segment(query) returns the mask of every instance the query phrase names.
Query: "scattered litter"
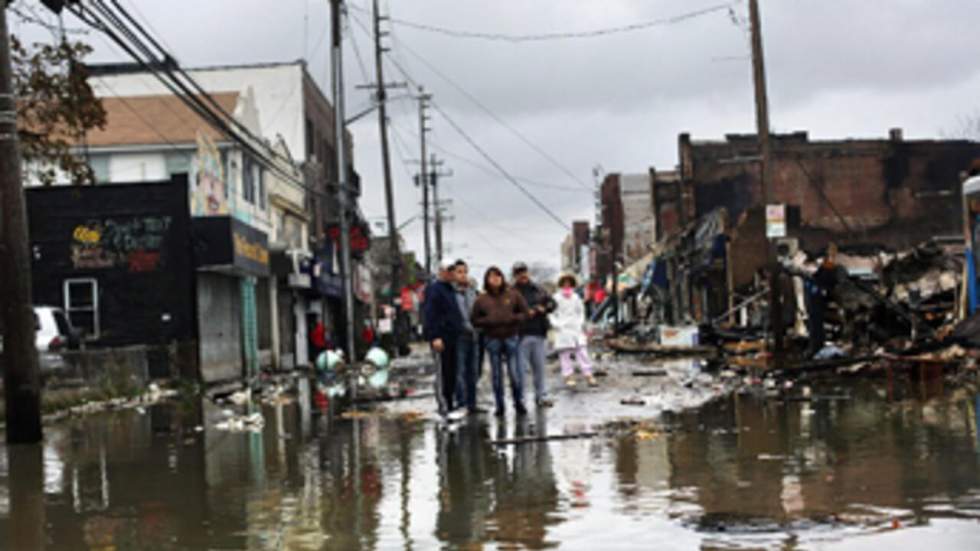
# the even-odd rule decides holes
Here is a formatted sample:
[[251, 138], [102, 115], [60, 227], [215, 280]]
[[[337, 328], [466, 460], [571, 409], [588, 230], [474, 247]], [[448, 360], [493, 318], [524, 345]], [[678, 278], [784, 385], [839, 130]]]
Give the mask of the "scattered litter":
[[215, 424], [215, 429], [232, 432], [260, 432], [264, 426], [264, 418], [260, 412], [256, 412], [249, 415], [234, 415]]
[[638, 430], [633, 434], [637, 440], [644, 441], [648, 441], [656, 438], [660, 435], [655, 432], [644, 430]]
[[847, 355], [841, 348], [834, 344], [829, 344], [825, 346], [813, 356], [813, 360], [817, 360], [817, 361], [834, 359], [846, 357]]
[[355, 419], [368, 418], [376, 416], [377, 412], [372, 411], [358, 410], [349, 410], [342, 413], [341, 416], [344, 419]]
[[757, 455], [757, 459], [761, 461], [781, 461], [787, 458], [783, 455], [769, 454], [764, 453]]
[[248, 404], [251, 400], [252, 396], [252, 392], [250, 388], [249, 388], [233, 393], [226, 398], [232, 404], [241, 406]]

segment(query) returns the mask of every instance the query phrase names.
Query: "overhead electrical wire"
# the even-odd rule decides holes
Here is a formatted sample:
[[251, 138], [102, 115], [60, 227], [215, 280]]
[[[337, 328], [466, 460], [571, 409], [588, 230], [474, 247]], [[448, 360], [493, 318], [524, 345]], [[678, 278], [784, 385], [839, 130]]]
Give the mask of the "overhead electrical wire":
[[[430, 99], [430, 106], [444, 118], [465, 141], [503, 176], [510, 183], [515, 187], [534, 204], [562, 227], [567, 230], [572, 229], [566, 222], [532, 193], [514, 177], [482, 147], [452, 118], [437, 103]], [[388, 58], [398, 70], [416, 89], [421, 87], [418, 81], [399, 63], [391, 56], [389, 49]], [[366, 32], [368, 32], [361, 21], [355, 16], [350, 17]]]
[[[498, 174], [496, 170], [471, 158], [452, 151], [429, 137], [427, 141], [428, 146], [439, 151], [445, 155], [453, 158], [489, 174], [494, 175]], [[517, 180], [534, 187], [563, 191], [567, 191], [579, 193], [592, 193], [592, 190], [584, 190], [578, 187], [566, 186], [542, 182], [519, 176], [514, 176]], [[408, 130], [407, 133], [413, 137], [418, 138], [418, 133]], [[395, 128], [395, 125], [389, 121], [390, 128]]]
[[[282, 155], [269, 147], [229, 114], [185, 72], [181, 70], [170, 54], [156, 43], [156, 47], [164, 56], [163, 62], [158, 61], [154, 53], [122, 19], [101, 1], [94, 0], [86, 6], [81, 3], [68, 5], [68, 9], [77, 17], [91, 27], [100, 31], [121, 48], [145, 70], [155, 76], [169, 90], [207, 123], [222, 132], [239, 145], [262, 165], [284, 178], [314, 194], [324, 194], [319, 190], [314, 189], [267, 157], [266, 152], [276, 158], [283, 159]], [[132, 17], [124, 13], [124, 17], [141, 29]], [[120, 12], [126, 12], [116, 1], [111, 0]], [[238, 130], [243, 130], [249, 139], [239, 135]], [[173, 71], [179, 72], [184, 78], [177, 78]], [[194, 94], [189, 87], [195, 88], [201, 94]], [[285, 160], [293, 167], [290, 160]]]
[[[448, 28], [396, 18], [389, 19], [392, 24], [417, 30], [440, 34], [456, 38], [475, 39], [516, 43], [527, 42], [538, 42], [601, 37], [611, 35], [638, 31], [655, 27], [672, 25], [713, 13], [729, 9], [739, 2], [728, 2], [669, 17], [610, 27], [581, 31], [574, 31], [522, 34], [472, 31]], [[350, 6], [359, 11], [366, 11], [363, 7], [352, 5]]]
[[[405, 50], [419, 61], [435, 74], [455, 89], [495, 121], [506, 129], [550, 164], [566, 175], [579, 186], [591, 192], [593, 188], [567, 167], [561, 163], [541, 147], [534, 143], [529, 138], [498, 115], [485, 104], [450, 77], [430, 63], [421, 55], [406, 45], [392, 32], [392, 39], [396, 46]], [[354, 15], [350, 16], [367, 33], [366, 26]], [[389, 55], [389, 57], [395, 65], [400, 67], [400, 64]]]
[[[255, 134], [246, 126], [235, 118], [206, 91], [177, 63], [175, 58], [149, 33], [145, 29], [127, 10], [120, 5], [118, 0], [110, 0], [118, 12], [144, 36], [163, 58], [162, 68], [172, 76], [174, 72], [182, 76], [184, 80], [222, 116], [235, 127], [256, 142], [262, 143], [263, 139]], [[102, 0], [93, 0], [94, 4], [103, 8], [103, 12], [110, 16], [114, 16]], [[288, 162], [292, 161], [270, 148], [269, 152], [273, 157]], [[143, 51], [153, 58], [153, 51], [144, 46]], [[174, 78], [174, 81], [179, 83], [178, 79]]]
[[468, 134], [434, 101], [430, 101], [431, 107], [443, 117], [466, 142], [475, 150], [515, 187], [543, 211], [564, 228], [570, 230], [571, 228], [567, 223], [518, 181]]

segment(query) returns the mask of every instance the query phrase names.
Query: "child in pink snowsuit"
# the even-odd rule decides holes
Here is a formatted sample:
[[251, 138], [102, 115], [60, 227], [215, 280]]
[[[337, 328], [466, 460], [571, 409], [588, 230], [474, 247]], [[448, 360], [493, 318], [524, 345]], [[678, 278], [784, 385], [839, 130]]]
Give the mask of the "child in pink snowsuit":
[[558, 281], [559, 290], [553, 297], [558, 307], [550, 316], [552, 327], [556, 330], [555, 341], [555, 347], [559, 352], [560, 365], [566, 385], [575, 387], [573, 358], [578, 361], [580, 371], [585, 377], [590, 386], [596, 386], [596, 381], [592, 373], [592, 366], [588, 356], [586, 335], [583, 330], [585, 310], [583, 301], [575, 292], [576, 281], [574, 275], [566, 274], [560, 277]]

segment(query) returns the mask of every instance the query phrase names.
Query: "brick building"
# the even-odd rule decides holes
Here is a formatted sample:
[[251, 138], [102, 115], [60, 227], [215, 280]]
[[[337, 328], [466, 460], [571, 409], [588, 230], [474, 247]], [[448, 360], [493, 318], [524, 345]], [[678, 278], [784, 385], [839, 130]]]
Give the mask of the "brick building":
[[[786, 203], [798, 221], [796, 236], [805, 249], [816, 252], [831, 241], [843, 244], [871, 243], [893, 248], [909, 247], [934, 236], [960, 235], [962, 219], [959, 186], [961, 175], [980, 154], [980, 143], [962, 140], [904, 140], [900, 129], [892, 129], [888, 139], [810, 140], [806, 132], [773, 135], [772, 148], [773, 203]], [[725, 207], [733, 221], [764, 200], [758, 160], [758, 142], [755, 135], [727, 135], [724, 141], [694, 141], [687, 133], [679, 136], [680, 181], [689, 195], [686, 207], [690, 216], [701, 216], [718, 207]]]

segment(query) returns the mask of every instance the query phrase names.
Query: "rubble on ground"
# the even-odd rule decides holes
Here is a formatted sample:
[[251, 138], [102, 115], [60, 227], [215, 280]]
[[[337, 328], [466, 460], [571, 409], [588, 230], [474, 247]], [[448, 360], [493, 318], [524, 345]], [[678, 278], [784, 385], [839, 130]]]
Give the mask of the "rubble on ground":
[[712, 320], [705, 311], [693, 310], [684, 316], [702, 321], [678, 326], [662, 323], [670, 304], [657, 305], [663, 294], [655, 285], [623, 292], [622, 300], [634, 300], [634, 307], [627, 310], [635, 316], [600, 328], [606, 332], [597, 343], [600, 353], [637, 355], [652, 358], [685, 357], [704, 358], [716, 373], [762, 374], [775, 369], [780, 377], [791, 377], [795, 373], [834, 372], [859, 373], [932, 364], [956, 367], [974, 367], [980, 354], [980, 314], [965, 319], [966, 303], [963, 279], [965, 260], [962, 240], [936, 239], [897, 253], [874, 247], [852, 247], [838, 253], [837, 264], [848, 274], [837, 285], [830, 298], [825, 321], [827, 340], [823, 347], [808, 355], [801, 352], [807, 346], [806, 311], [802, 281], [816, 271], [819, 260], [799, 251], [783, 259], [784, 302], [789, 301], [785, 352], [777, 357], [772, 351], [767, 327], [768, 307], [767, 277], [757, 277], [753, 285], [739, 290], [724, 313]]

